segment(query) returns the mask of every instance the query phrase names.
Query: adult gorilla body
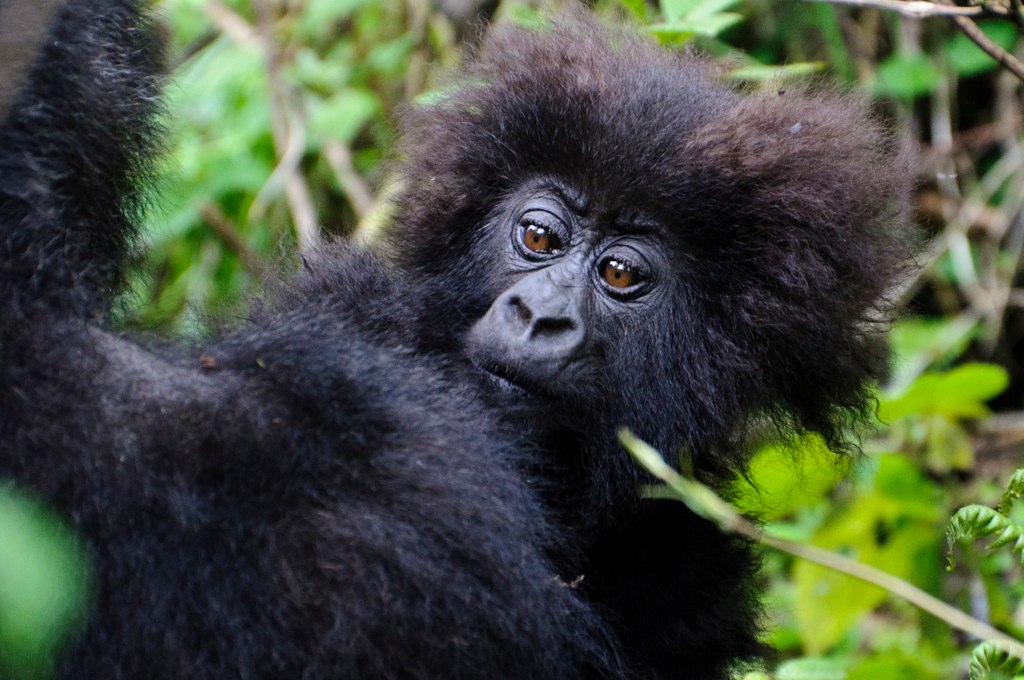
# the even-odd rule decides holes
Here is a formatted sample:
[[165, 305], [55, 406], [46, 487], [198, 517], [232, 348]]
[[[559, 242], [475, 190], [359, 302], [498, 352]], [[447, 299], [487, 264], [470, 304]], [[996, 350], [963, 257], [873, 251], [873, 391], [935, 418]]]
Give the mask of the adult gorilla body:
[[383, 264], [341, 245], [311, 257], [304, 273], [245, 328], [194, 352], [158, 353], [101, 328], [133, 242], [137, 184], [144, 179], [152, 130], [156, 53], [134, 0], [74, 3], [64, 12], [0, 133], [0, 441], [0, 472], [69, 516], [91, 546], [100, 586], [87, 626], [60, 665], [63, 677], [723, 677], [730, 664], [757, 656], [757, 609], [748, 593], [749, 551], [674, 504], [637, 500], [639, 476], [613, 438], [622, 423], [666, 451], [688, 446], [700, 475], [720, 480], [741, 464], [734, 441], [751, 417], [836, 437], [843, 414], [864, 406], [864, 382], [878, 371], [883, 355], [865, 320], [899, 263], [901, 235], [887, 228], [900, 211], [898, 169], [879, 134], [852, 105], [829, 98], [740, 96], [712, 82], [701, 65], [682, 61], [579, 17], [542, 31], [500, 30], [450, 99], [409, 115], [405, 132], [405, 190]]

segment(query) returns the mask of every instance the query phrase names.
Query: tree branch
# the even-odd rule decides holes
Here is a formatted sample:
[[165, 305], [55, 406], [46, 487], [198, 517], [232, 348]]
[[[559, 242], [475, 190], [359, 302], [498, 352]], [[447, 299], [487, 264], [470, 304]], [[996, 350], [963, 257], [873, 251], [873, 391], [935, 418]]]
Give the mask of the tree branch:
[[905, 16], [920, 18], [935, 16], [959, 16], [972, 17], [986, 14], [986, 8], [979, 6], [972, 6], [964, 7], [938, 4], [924, 0], [820, 0], [827, 3], [834, 4], [878, 8], [896, 12]]
[[214, 202], [204, 203], [200, 209], [201, 216], [206, 224], [223, 245], [237, 255], [244, 268], [257, 280], [264, 281], [270, 270], [265, 261], [243, 241], [239, 234], [236, 226]]
[[1017, 78], [1024, 83], [1024, 64], [990, 39], [981, 30], [973, 21], [965, 16], [952, 16], [951, 18], [960, 30], [979, 47]]
[[362, 220], [370, 211], [373, 206], [372, 192], [367, 183], [355, 169], [352, 162], [352, 154], [349, 147], [335, 140], [328, 140], [324, 145], [324, 155], [358, 220]]

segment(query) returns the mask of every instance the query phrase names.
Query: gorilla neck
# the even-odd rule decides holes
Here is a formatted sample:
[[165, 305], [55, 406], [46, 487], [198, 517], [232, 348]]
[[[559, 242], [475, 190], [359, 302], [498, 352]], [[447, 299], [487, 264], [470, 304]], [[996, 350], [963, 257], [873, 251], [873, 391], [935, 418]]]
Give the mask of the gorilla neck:
[[593, 537], [609, 529], [626, 526], [635, 518], [640, 506], [640, 469], [618, 441], [615, 430], [616, 418], [597, 416], [605, 410], [596, 405], [576, 403], [530, 394], [519, 388], [488, 390], [487, 398], [512, 437], [520, 443], [519, 449], [529, 452], [521, 457], [519, 464], [552, 513], [552, 519], [564, 530], [570, 531], [576, 544], [588, 545]]

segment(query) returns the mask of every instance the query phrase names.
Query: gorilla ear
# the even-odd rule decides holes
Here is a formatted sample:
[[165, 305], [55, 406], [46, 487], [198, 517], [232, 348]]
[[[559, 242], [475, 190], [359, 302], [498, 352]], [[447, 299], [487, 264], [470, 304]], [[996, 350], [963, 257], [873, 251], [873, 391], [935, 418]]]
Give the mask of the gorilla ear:
[[716, 195], [716, 226], [710, 258], [715, 261], [719, 308], [713, 314], [742, 354], [737, 384], [754, 386], [745, 397], [745, 408], [783, 415], [785, 423], [821, 432], [835, 445], [849, 411], [864, 413], [870, 403], [868, 381], [881, 377], [888, 365], [879, 321], [888, 319], [887, 293], [911, 261], [915, 242], [905, 216], [911, 177], [909, 155], [867, 114], [862, 103], [849, 96], [799, 94], [749, 95], [695, 134], [684, 151], [696, 166], [706, 195]]

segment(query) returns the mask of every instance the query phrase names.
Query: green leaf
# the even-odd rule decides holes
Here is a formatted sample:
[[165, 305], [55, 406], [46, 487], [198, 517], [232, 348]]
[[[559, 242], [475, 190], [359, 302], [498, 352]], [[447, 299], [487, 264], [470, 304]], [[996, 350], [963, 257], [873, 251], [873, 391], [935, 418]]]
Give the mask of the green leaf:
[[[940, 522], [941, 505], [936, 502], [936, 488], [922, 476], [911, 463], [896, 455], [880, 456], [874, 476], [863, 483], [872, 485], [817, 530], [812, 540], [815, 545], [837, 551], [866, 564], [880, 568], [896, 576], [920, 585], [937, 577], [935, 569], [928, 566], [937, 562], [939, 547], [935, 534]], [[823, 653], [839, 642], [854, 625], [889, 597], [883, 589], [807, 561], [798, 561], [793, 568], [793, 578], [796, 585], [794, 607], [797, 625], [806, 650], [813, 655]]]
[[898, 322], [890, 334], [890, 338], [896, 363], [893, 371], [898, 374], [892, 381], [898, 385], [905, 385], [911, 378], [900, 377], [901, 374], [915, 375], [925, 368], [939, 362], [948, 362], [961, 355], [982, 327], [981, 322], [967, 317], [915, 317]]
[[737, 5], [739, 0], [699, 0], [686, 14], [686, 19], [692, 21], [711, 17], [719, 14]]
[[726, 12], [707, 16], [690, 17], [664, 23], [651, 25], [646, 29], [651, 33], [657, 36], [663, 41], [672, 40], [682, 41], [694, 36], [715, 37], [728, 28], [742, 21], [743, 16], [735, 13]]
[[[946, 46], [946, 54], [950, 64], [955, 72], [962, 77], [967, 77], [994, 70], [998, 67], [998, 63], [980, 48], [970, 38], [959, 32], [952, 36]], [[982, 21], [977, 24], [988, 38], [1005, 50], [1012, 51], [1019, 38], [1017, 30], [1009, 21]]]
[[846, 662], [842, 659], [828, 658], [815, 658], [808, 657], [786, 661], [780, 665], [775, 673], [776, 680], [847, 680]]
[[363, 6], [370, 4], [373, 0], [307, 0], [298, 19], [297, 30], [301, 35], [314, 37], [319, 35], [336, 24], [340, 21], [349, 17]]
[[990, 413], [983, 402], [1001, 393], [1009, 383], [1009, 377], [1005, 369], [994, 364], [968, 363], [945, 372], [923, 374], [899, 397], [882, 401], [879, 410], [879, 417], [886, 422], [913, 415], [941, 415], [951, 418], [980, 418]]
[[924, 443], [924, 452], [925, 462], [928, 470], [935, 473], [946, 474], [953, 470], [968, 471], [973, 467], [975, 461], [974, 444], [969, 433], [961, 424], [941, 414], [924, 417], [925, 436]]
[[850, 670], [847, 680], [948, 680], [948, 673], [939, 672], [923, 661], [921, 650], [899, 651], [895, 650], [874, 654], [867, 658], [857, 661]]
[[782, 65], [752, 64], [732, 69], [727, 73], [727, 77], [734, 80], [764, 83], [776, 83], [800, 79], [823, 71], [825, 66], [824, 62], [801, 62]]
[[351, 46], [339, 43], [325, 55], [318, 54], [315, 50], [305, 47], [297, 49], [294, 59], [286, 71], [288, 75], [300, 83], [304, 88], [327, 93], [332, 93], [351, 81], [353, 72]]
[[701, 0], [661, 0], [660, 5], [661, 11], [667, 21], [671, 23], [686, 16], [692, 9], [699, 5]]
[[922, 53], [895, 55], [880, 63], [874, 88], [876, 94], [902, 99], [911, 99], [928, 94], [938, 85], [942, 76], [940, 70], [926, 54]]
[[763, 447], [751, 458], [747, 478], [737, 478], [730, 495], [740, 512], [757, 516], [764, 521], [774, 521], [791, 514], [798, 508], [809, 506], [822, 499], [844, 474], [843, 466], [837, 464], [837, 458], [828, 448], [823, 439], [817, 435], [806, 435], [793, 444], [774, 444]]
[[178, 53], [186, 50], [188, 46], [194, 44], [201, 39], [202, 35], [210, 30], [210, 25], [202, 11], [202, 6], [205, 0], [164, 0], [160, 7], [160, 15], [167, 23], [173, 42], [173, 52]]
[[647, 15], [647, 6], [645, 0], [619, 0], [621, 5], [635, 17], [642, 20], [646, 19]]
[[877, 510], [883, 517], [893, 520], [906, 517], [932, 522], [944, 520], [944, 514], [941, 508], [941, 490], [921, 472], [916, 465], [903, 455], [895, 454], [885, 454], [877, 457], [877, 465], [869, 482], [877, 496], [873, 502], [877, 504]]
[[674, 44], [683, 43], [688, 41], [695, 37], [695, 33], [686, 26], [681, 24], [669, 24], [662, 23], [649, 25], [644, 30], [656, 37], [661, 44]]
[[375, 94], [369, 91], [360, 89], [347, 89], [338, 92], [326, 100], [313, 98], [309, 99], [309, 127], [315, 138], [322, 139], [335, 139], [347, 144], [351, 142], [365, 125], [370, 121], [381, 107]]
[[31, 679], [46, 677], [55, 656], [63, 643], [81, 624], [90, 593], [89, 573], [85, 554], [81, 546], [56, 515], [8, 487], [0, 489], [0, 621], [0, 677]]
[[739, 0], [662, 0], [661, 5], [662, 13], [665, 18], [664, 22], [649, 26], [646, 30], [655, 35], [663, 42], [680, 42], [688, 40], [694, 36], [715, 37], [728, 28], [742, 21], [742, 15], [723, 11], [736, 5]]
[[532, 30], [548, 30], [551, 26], [551, 22], [540, 9], [523, 4], [513, 4], [509, 16], [512, 21], [517, 25]]

